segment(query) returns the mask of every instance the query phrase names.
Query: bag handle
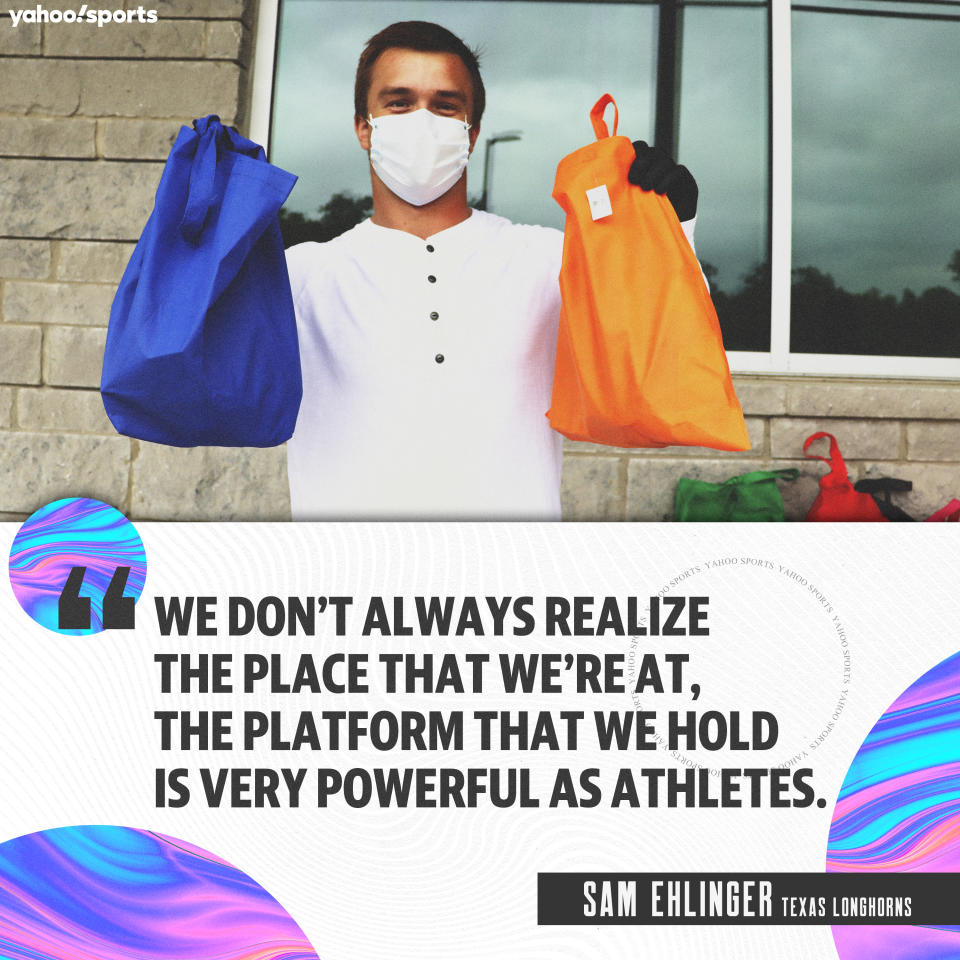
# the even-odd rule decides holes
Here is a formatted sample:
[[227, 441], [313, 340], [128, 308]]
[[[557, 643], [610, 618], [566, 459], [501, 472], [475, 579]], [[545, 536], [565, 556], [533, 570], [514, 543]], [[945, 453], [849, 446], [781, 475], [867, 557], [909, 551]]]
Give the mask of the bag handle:
[[179, 227], [181, 237], [188, 242], [195, 244], [199, 242], [208, 213], [215, 200], [215, 183], [217, 156], [217, 142], [224, 130], [219, 118], [215, 114], [194, 121], [194, 127], [199, 137], [199, 141], [191, 167], [188, 198]]
[[[821, 482], [829, 477], [845, 483], [849, 483], [849, 478], [846, 466], [835, 437], [827, 432], [817, 432], [806, 439], [803, 449], [805, 457], [812, 459], [819, 459], [827, 464], [831, 468], [828, 474], [822, 478]], [[813, 442], [823, 438], [828, 438], [830, 442], [829, 458], [806, 453], [809, 447]]]
[[960, 522], [960, 499], [953, 498], [948, 504], [936, 511], [927, 518], [927, 521], [943, 521], [947, 522], [954, 521]]
[[799, 470], [796, 468], [785, 468], [773, 470], [759, 470], [736, 476], [729, 479], [726, 483], [731, 484], [743, 484], [748, 483], [761, 482], [772, 479], [796, 480], [799, 475]]
[[859, 480], [853, 487], [858, 492], [862, 492], [874, 495], [885, 494], [886, 501], [890, 502], [891, 493], [911, 492], [913, 486], [912, 481], [889, 477], [881, 477], [877, 478], [866, 478]]
[[[600, 140], [611, 136], [616, 136], [618, 121], [618, 110], [615, 102], [611, 94], [605, 93], [595, 104], [590, 112], [590, 119], [597, 139]], [[614, 110], [614, 117], [613, 132], [611, 135], [603, 118], [606, 108], [609, 104], [613, 104]]]

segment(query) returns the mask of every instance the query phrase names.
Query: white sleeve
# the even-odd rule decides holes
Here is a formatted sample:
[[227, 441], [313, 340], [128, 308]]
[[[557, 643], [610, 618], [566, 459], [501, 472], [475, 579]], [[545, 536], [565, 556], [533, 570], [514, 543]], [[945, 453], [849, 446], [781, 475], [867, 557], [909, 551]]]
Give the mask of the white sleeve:
[[696, 253], [694, 239], [694, 234], [696, 222], [696, 216], [695, 216], [689, 220], [681, 222], [681, 226], [692, 250]]
[[[694, 254], [696, 254], [694, 239], [694, 234], [696, 222], [696, 215], [694, 217], [686, 221], [681, 222], [681, 227]], [[710, 286], [706, 276], [701, 267], [701, 272], [709, 294]]]
[[307, 242], [294, 245], [285, 250], [285, 257], [292, 295], [295, 302], [298, 298], [305, 284], [310, 264], [312, 250], [319, 245]]

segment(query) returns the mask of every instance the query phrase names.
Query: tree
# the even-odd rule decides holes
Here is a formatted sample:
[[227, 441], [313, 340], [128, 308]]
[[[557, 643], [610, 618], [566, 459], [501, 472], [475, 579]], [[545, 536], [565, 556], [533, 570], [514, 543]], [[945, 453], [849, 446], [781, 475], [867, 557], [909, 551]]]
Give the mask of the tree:
[[765, 349], [769, 341], [769, 306], [770, 292], [769, 265], [765, 263], [756, 263], [747, 274], [741, 277], [741, 287], [729, 295], [721, 289], [718, 283], [714, 286], [717, 274], [712, 265], [706, 264], [704, 270], [711, 282], [712, 296], [720, 322], [726, 348], [734, 350], [748, 350]]
[[711, 290], [715, 290], [719, 285], [716, 280], [720, 269], [713, 264], [705, 260], [701, 261], [701, 262], [701, 268], [710, 285]]
[[954, 250], [946, 269], [952, 273], [954, 282], [960, 284], [960, 249]]
[[279, 219], [285, 247], [308, 241], [325, 242], [345, 232], [371, 215], [373, 207], [371, 195], [359, 197], [347, 192], [337, 192], [318, 208], [319, 219], [313, 219], [299, 212], [281, 209]]

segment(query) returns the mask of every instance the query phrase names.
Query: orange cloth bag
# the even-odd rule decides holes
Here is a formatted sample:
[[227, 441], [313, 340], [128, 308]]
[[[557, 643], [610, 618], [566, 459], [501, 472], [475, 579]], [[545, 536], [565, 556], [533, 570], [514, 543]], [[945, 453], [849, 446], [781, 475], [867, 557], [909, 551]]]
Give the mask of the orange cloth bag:
[[557, 170], [553, 196], [567, 214], [560, 281], [562, 300], [552, 404], [547, 414], [552, 427], [571, 439], [626, 447], [703, 446], [726, 450], [746, 450], [750, 445], [742, 412], [732, 384], [718, 320], [697, 261], [668, 198], [629, 184], [626, 174], [636, 154], [629, 138], [610, 136], [602, 114], [613, 98], [605, 93], [589, 113], [598, 140], [563, 158]]

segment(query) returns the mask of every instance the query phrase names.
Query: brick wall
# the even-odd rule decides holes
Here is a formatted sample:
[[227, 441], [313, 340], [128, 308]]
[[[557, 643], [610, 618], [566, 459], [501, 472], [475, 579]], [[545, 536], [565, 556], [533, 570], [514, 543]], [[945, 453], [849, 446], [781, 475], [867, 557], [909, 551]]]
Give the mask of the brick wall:
[[[170, 449], [117, 436], [104, 416], [97, 389], [110, 301], [131, 249], [148, 215], [164, 159], [180, 124], [212, 111], [243, 129], [255, 4], [248, 0], [153, 0], [161, 16], [157, 24], [22, 24], [14, 30], [5, 11], [0, 17], [0, 293], [0, 519], [19, 519], [58, 496], [91, 495], [116, 505], [133, 517], [157, 519], [284, 519], [289, 513], [283, 450]], [[570, 443], [564, 469], [564, 515], [573, 519], [670, 519], [675, 478], [684, 475], [716, 480], [763, 466], [801, 466], [801, 480], [783, 485], [789, 516], [800, 518], [815, 496], [819, 463], [800, 460], [803, 437], [819, 428], [836, 432], [853, 476], [888, 474], [914, 480], [915, 492], [900, 505], [921, 517], [960, 492], [960, 383], [845, 382], [810, 379], [745, 377], [736, 379], [755, 446], [746, 454], [672, 450], [638, 453]]]
[[[891, 476], [913, 481], [913, 492], [894, 496], [894, 502], [916, 519], [922, 519], [960, 493], [960, 382], [898, 381], [738, 376], [733, 379], [747, 419], [752, 449], [743, 453], [722, 453], [700, 449], [669, 448], [655, 451], [625, 451], [585, 444], [567, 444], [564, 468], [564, 517], [572, 519], [659, 521], [672, 519], [675, 482], [681, 475], [715, 483], [757, 469], [799, 468], [801, 474], [795, 482], [779, 482], [789, 520], [802, 520], [818, 493], [818, 479], [828, 468], [821, 462], [803, 457], [803, 440], [822, 429], [836, 436], [852, 482], [865, 477]], [[826, 456], [827, 441], [819, 441], [810, 452]]]
[[197, 519], [269, 519], [289, 516], [282, 450], [173, 450], [117, 436], [106, 418], [97, 392], [109, 307], [124, 266], [149, 213], [164, 160], [180, 125], [207, 113], [218, 113], [225, 122], [243, 125], [254, 4], [244, 0], [152, 0], [160, 20], [154, 24], [22, 24], [14, 30], [6, 10], [0, 18], [0, 300], [0, 518], [15, 519], [62, 495], [88, 495], [110, 502], [135, 517]]

